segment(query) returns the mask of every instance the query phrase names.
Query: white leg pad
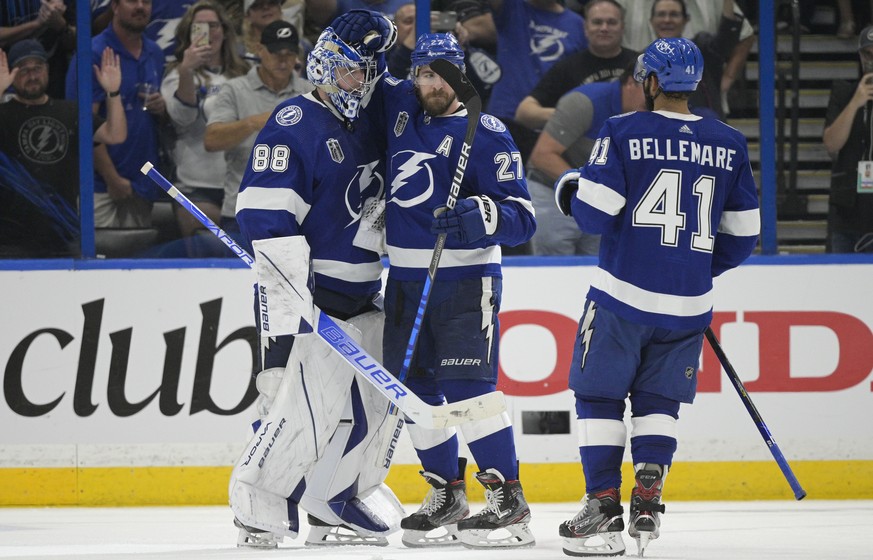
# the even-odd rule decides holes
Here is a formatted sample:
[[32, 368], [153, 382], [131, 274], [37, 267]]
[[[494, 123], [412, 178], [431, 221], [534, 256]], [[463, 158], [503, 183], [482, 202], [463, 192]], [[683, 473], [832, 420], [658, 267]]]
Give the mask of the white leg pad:
[[[234, 492], [235, 485], [240, 482], [283, 498], [289, 496], [323, 453], [342, 416], [342, 410], [347, 400], [354, 373], [350, 366], [334, 353], [320, 338], [305, 336], [296, 339], [285, 371], [273, 402], [259, 429], [244, 450], [231, 475], [230, 488], [230, 506], [238, 516], [253, 507], [234, 501], [241, 495]], [[246, 525], [269, 531], [287, 519], [287, 510], [283, 519], [240, 519]]]
[[287, 536], [291, 538], [296, 538], [298, 531], [297, 519], [289, 519], [288, 505], [285, 497], [260, 489], [242, 481], [232, 479], [230, 489], [230, 503], [235, 516], [244, 525], [271, 532], [278, 537]]
[[[350, 394], [345, 404], [343, 417], [324, 454], [307, 477], [307, 488], [300, 505], [307, 511], [330, 525], [347, 525], [361, 535], [387, 535], [397, 530], [405, 512], [391, 490], [382, 484], [387, 475], [403, 422], [396, 416], [387, 416], [389, 403], [386, 398], [368, 383], [356, 381], [364, 411], [367, 433], [353, 448], [346, 450], [355, 427]], [[358, 524], [338, 513], [330, 505], [340, 493], [354, 486], [357, 490], [356, 497], [378, 520], [389, 528], [385, 531], [376, 531]], [[362, 346], [378, 359], [381, 354], [381, 337], [384, 315], [380, 312], [372, 312], [351, 319], [350, 323], [363, 337]], [[352, 331], [344, 325], [344, 330]]]

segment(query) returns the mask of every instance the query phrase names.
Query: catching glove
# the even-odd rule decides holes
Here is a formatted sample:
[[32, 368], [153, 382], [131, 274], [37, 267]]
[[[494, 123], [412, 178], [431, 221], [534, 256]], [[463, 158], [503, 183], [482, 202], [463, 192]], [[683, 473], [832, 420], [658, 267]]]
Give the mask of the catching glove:
[[370, 56], [387, 51], [396, 42], [397, 32], [395, 24], [381, 13], [362, 9], [353, 9], [339, 16], [333, 21], [331, 26], [339, 38], [349, 45], [358, 49], [364, 55]]
[[437, 213], [431, 225], [431, 232], [435, 234], [445, 234], [452, 237], [458, 241], [460, 245], [466, 245], [474, 243], [487, 235], [493, 235], [497, 230], [499, 223], [499, 206], [487, 196], [480, 195], [459, 200], [454, 208]]
[[555, 202], [560, 211], [566, 216], [571, 217], [571, 203], [578, 190], [578, 182], [580, 175], [578, 169], [570, 169], [561, 176], [555, 184]]

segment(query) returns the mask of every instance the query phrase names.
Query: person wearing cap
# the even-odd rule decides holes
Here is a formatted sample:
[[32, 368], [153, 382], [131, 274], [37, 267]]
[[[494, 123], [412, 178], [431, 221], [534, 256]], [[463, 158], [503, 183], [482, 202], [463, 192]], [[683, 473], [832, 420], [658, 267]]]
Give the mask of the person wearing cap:
[[828, 220], [827, 251], [835, 253], [849, 253], [864, 250], [862, 239], [873, 231], [873, 186], [862, 177], [862, 172], [873, 159], [873, 57], [873, 26], [867, 26], [859, 35], [858, 51], [861, 69], [861, 78], [854, 82], [840, 80], [834, 82], [830, 95], [823, 134], [823, 142], [833, 162], [830, 189]]
[[207, 120], [204, 143], [207, 152], [224, 151], [227, 168], [224, 181], [224, 199], [221, 211], [223, 229], [231, 233], [239, 231], [235, 218], [237, 194], [256, 135], [264, 125], [275, 107], [284, 100], [312, 90], [314, 86], [297, 75], [296, 68], [298, 63], [299, 37], [297, 30], [293, 25], [282, 20], [277, 20], [265, 27], [255, 51], [260, 62], [245, 75], [227, 81], [212, 101], [204, 108]]
[[[4, 1], [5, 7], [0, 9], [0, 48], [9, 49], [15, 42], [27, 39], [36, 39], [42, 44], [48, 54], [49, 78], [48, 94], [54, 98], [59, 99], [64, 97], [64, 77], [69, 65], [69, 58], [76, 48], [75, 1], [53, 0]], [[74, 9], [68, 9], [68, 3]]]
[[[161, 93], [167, 103], [167, 111], [175, 132], [172, 155], [176, 165], [177, 187], [215, 223], [220, 222], [226, 167], [224, 154], [220, 152], [207, 152], [203, 144], [207, 122], [205, 112], [225, 83], [234, 78], [245, 75], [250, 66], [238, 54], [238, 44], [232, 21], [228, 18], [224, 9], [216, 0], [197, 0], [182, 17], [176, 29], [174, 60], [169, 64], [161, 85]], [[176, 205], [176, 216], [187, 256], [227, 256], [225, 245], [213, 236], [194, 236], [195, 231], [203, 229], [202, 224], [183, 208]], [[205, 29], [206, 37], [196, 36], [200, 29]]]
[[[152, 2], [140, 0], [110, 0], [113, 16], [111, 24], [91, 40], [91, 59], [99, 65], [102, 51], [108, 47], [120, 56], [122, 71], [121, 98], [128, 124], [128, 137], [124, 143], [107, 147], [107, 151], [95, 150], [94, 208], [95, 228], [147, 228], [151, 226], [152, 207], [155, 200], [167, 199], [164, 191], [139, 171], [146, 162], [169, 165], [168, 161], [161, 159], [160, 138], [161, 127], [166, 117], [166, 103], [160, 92], [160, 84], [164, 70], [164, 54], [157, 44], [144, 34], [151, 17]], [[94, 114], [105, 114], [107, 96], [98, 83], [91, 81]], [[72, 64], [68, 73], [67, 98], [77, 98], [76, 64]]]
[[[14, 93], [9, 101], [0, 105], [0, 150], [8, 159], [2, 158], [0, 181], [6, 186], [26, 187], [32, 196], [10, 196], [11, 190], [5, 189], [0, 207], [4, 208], [0, 237], [0, 244], [27, 248], [23, 256], [52, 256], [76, 254], [75, 239], [78, 235], [78, 168], [79, 160], [77, 103], [70, 101], [53, 99], [46, 93], [49, 81], [48, 56], [41, 43], [34, 39], [26, 39], [13, 44], [8, 55], [0, 49], [0, 91], [4, 91], [11, 85]], [[117, 144], [124, 141], [127, 134], [127, 123], [118, 92], [122, 80], [119, 57], [109, 49], [104, 49], [100, 67], [95, 67], [96, 80], [108, 97], [106, 120], [94, 118], [94, 143]], [[62, 225], [70, 226], [65, 231]], [[58, 220], [62, 215], [66, 220]]]

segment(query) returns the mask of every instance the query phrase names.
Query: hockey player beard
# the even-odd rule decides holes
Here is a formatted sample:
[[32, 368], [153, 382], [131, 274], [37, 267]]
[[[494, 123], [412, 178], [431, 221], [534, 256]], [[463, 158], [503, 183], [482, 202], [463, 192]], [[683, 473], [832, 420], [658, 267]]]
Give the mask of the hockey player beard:
[[415, 94], [420, 104], [427, 114], [433, 116], [437, 116], [445, 114], [456, 98], [454, 91], [450, 92], [444, 89], [435, 89], [425, 96], [421, 92], [420, 88], [416, 87]]
[[645, 101], [646, 110], [650, 112], [654, 110], [654, 106], [655, 96], [652, 96], [648, 91], [644, 91]]

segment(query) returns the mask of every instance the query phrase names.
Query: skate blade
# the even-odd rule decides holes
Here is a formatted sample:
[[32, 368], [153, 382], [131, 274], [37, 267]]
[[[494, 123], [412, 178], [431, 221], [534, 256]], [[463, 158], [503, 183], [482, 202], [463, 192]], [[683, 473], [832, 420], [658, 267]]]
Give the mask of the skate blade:
[[425, 548], [448, 547], [460, 546], [461, 542], [458, 535], [456, 524], [452, 524], [434, 529], [430, 531], [404, 530], [400, 541], [406, 546], [412, 548]]
[[466, 548], [475, 549], [502, 548], [527, 548], [535, 546], [535, 540], [526, 523], [519, 523], [496, 529], [467, 529], [458, 532], [461, 542]]
[[638, 556], [642, 559], [644, 556], [645, 550], [649, 543], [652, 538], [652, 533], [645, 531], [640, 531], [636, 539], [638, 550]]
[[564, 553], [570, 556], [584, 557], [589, 556], [600, 556], [607, 557], [624, 556], [626, 549], [625, 544], [620, 532], [607, 532], [605, 533], [598, 533], [589, 537], [581, 538], [573, 538], [563, 537], [562, 541]]
[[381, 547], [388, 546], [389, 542], [385, 537], [379, 536], [366, 536], [360, 535], [351, 530], [340, 527], [320, 527], [318, 528], [312, 527], [308, 536], [305, 542], [305, 546], [320, 547], [360, 545]]

